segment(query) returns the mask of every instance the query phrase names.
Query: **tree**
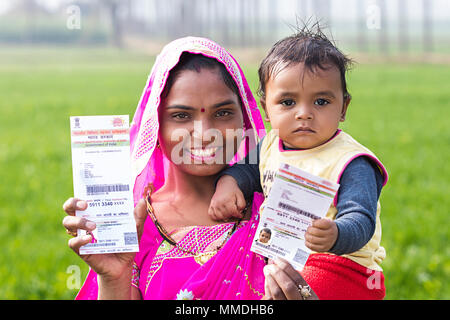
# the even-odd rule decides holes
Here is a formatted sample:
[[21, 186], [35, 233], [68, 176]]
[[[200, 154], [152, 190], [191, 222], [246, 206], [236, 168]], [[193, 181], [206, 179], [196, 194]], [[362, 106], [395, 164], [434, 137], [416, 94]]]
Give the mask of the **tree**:
[[322, 24], [329, 25], [331, 16], [330, 11], [331, 9], [330, 0], [314, 0], [313, 3], [314, 14], [316, 15], [318, 21]]
[[387, 22], [387, 12], [385, 0], [379, 0], [377, 1], [380, 11], [380, 20], [379, 39], [378, 39], [380, 50], [381, 52], [387, 54], [388, 52], [388, 43]]
[[367, 46], [366, 29], [367, 31], [366, 21], [367, 17], [366, 16], [366, 7], [363, 1], [357, 1], [357, 27], [358, 31], [357, 36], [357, 42], [359, 49], [363, 52], [367, 51]]
[[433, 51], [433, 45], [432, 24], [431, 14], [432, 10], [432, 1], [430, 0], [422, 0], [423, 24], [423, 48], [425, 52], [429, 52]]
[[398, 25], [399, 35], [398, 33], [399, 48], [401, 52], [407, 52], [409, 48], [408, 26], [407, 15], [407, 1], [405, 0], [398, 0]]
[[119, 48], [123, 48], [123, 32], [122, 23], [120, 19], [119, 12], [121, 8], [121, 4], [124, 4], [119, 0], [101, 0], [101, 4], [106, 8], [110, 18], [112, 30], [112, 39], [113, 45]]

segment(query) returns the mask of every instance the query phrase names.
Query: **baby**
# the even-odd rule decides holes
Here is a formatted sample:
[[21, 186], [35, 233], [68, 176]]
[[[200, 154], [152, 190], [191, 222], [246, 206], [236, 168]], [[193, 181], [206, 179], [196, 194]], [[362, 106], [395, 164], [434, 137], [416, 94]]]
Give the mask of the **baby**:
[[271, 237], [271, 230], [268, 228], [262, 228], [260, 232], [258, 241], [261, 243], [266, 244], [268, 243]]
[[[344, 121], [351, 98], [346, 86], [346, 73], [351, 62], [320, 30], [310, 31], [305, 29], [296, 34], [281, 40], [274, 45], [260, 65], [259, 72], [261, 105], [272, 128], [253, 152], [244, 161], [224, 170], [219, 177], [209, 211], [210, 216], [218, 220], [240, 217], [248, 199], [252, 198], [254, 192], [263, 192], [266, 199], [272, 186], [274, 174], [282, 163], [290, 164], [316, 175], [340, 183], [340, 188], [324, 219], [315, 220], [307, 230], [304, 244], [313, 251], [302, 273], [305, 278], [320, 298], [384, 298], [384, 279], [380, 265], [385, 256], [385, 249], [380, 246], [381, 234], [379, 195], [388, 178], [385, 168], [373, 153], [339, 128], [339, 123]], [[367, 278], [377, 271], [382, 280], [378, 291], [368, 290]], [[249, 163], [251, 159], [257, 159], [257, 163]], [[333, 266], [323, 267], [325, 262]], [[359, 278], [361, 273], [365, 275], [364, 279]]]

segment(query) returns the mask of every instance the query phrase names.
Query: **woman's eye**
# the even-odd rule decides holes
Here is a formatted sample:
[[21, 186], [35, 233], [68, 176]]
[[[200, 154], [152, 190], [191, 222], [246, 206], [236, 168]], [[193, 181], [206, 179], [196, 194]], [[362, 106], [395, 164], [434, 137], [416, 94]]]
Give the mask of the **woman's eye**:
[[281, 103], [281, 105], [288, 107], [295, 105], [295, 101], [291, 99], [286, 99], [288, 100], [283, 100]]
[[189, 118], [189, 114], [185, 113], [174, 113], [176, 114], [172, 114], [172, 118], [176, 119], [177, 120], [184, 120]]
[[315, 106], [316, 105], [323, 106], [329, 104], [329, 101], [325, 99], [320, 98], [314, 101]]
[[216, 113], [216, 117], [222, 117], [227, 116], [232, 114], [233, 113], [227, 110], [221, 110]]

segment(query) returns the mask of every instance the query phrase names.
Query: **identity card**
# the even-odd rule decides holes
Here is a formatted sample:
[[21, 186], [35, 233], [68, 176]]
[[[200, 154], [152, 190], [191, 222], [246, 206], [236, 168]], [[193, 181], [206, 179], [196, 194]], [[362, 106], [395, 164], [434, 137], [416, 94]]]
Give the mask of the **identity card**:
[[[76, 211], [77, 216], [83, 217], [96, 223], [96, 229], [91, 232], [93, 238], [90, 244], [80, 247], [80, 254], [92, 254], [130, 252], [137, 252], [139, 248], [133, 209], [134, 210], [131, 175], [130, 156], [129, 115], [119, 115], [117, 116], [70, 116], [74, 196], [87, 202], [89, 207], [84, 211]], [[86, 235], [86, 231], [78, 229], [78, 236]]]
[[275, 175], [273, 184], [261, 213], [259, 224], [250, 250], [271, 259], [280, 257], [290, 262], [296, 270], [302, 271], [311, 251], [305, 245], [305, 235], [307, 228], [311, 225], [313, 220], [325, 217], [339, 187], [336, 183], [311, 174], [296, 167], [286, 164], [281, 164]]

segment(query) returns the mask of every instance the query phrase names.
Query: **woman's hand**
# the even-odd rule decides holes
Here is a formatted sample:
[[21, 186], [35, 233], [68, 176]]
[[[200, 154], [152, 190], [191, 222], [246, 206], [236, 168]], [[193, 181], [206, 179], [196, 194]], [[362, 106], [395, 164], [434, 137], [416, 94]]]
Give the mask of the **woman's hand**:
[[[75, 198], [70, 198], [63, 204], [63, 209], [67, 214], [63, 220], [63, 225], [66, 229], [67, 233], [73, 236], [68, 243], [70, 248], [77, 254], [102, 278], [104, 282], [109, 282], [111, 283], [124, 277], [128, 277], [128, 272], [130, 274], [135, 253], [92, 254], [84, 255], [80, 255], [79, 251], [80, 247], [92, 241], [92, 235], [77, 236], [77, 230], [80, 229], [90, 232], [96, 228], [95, 223], [84, 218], [75, 216], [75, 210], [84, 211], [88, 207], [85, 201]], [[145, 202], [142, 198], [135, 208], [134, 211], [139, 242], [141, 238], [145, 221], [147, 215]]]
[[[262, 299], [269, 300], [316, 300], [318, 299], [316, 295], [308, 285], [299, 272], [294, 269], [290, 263], [282, 259], [277, 259], [264, 267], [265, 283], [265, 295]], [[304, 288], [303, 296], [300, 290], [300, 286]]]

